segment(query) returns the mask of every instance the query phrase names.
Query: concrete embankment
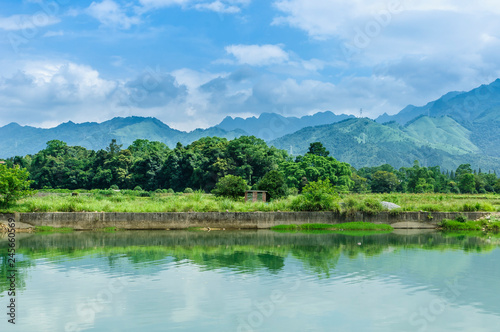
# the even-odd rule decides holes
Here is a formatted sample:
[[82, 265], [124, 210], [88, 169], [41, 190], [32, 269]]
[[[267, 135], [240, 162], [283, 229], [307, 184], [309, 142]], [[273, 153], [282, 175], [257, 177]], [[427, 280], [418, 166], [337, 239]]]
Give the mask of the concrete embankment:
[[453, 219], [460, 215], [464, 215], [470, 220], [476, 220], [487, 216], [492, 213], [478, 212], [461, 213], [457, 212], [401, 212], [397, 213], [385, 212], [374, 214], [356, 213], [347, 215], [333, 212], [178, 212], [156, 213], [124, 213], [102, 212], [50, 212], [48, 213], [28, 213], [0, 214], [0, 222], [5, 224], [9, 218], [15, 218], [17, 229], [30, 228], [38, 226], [69, 227], [79, 230], [88, 230], [111, 227], [134, 230], [179, 229], [184, 229], [192, 227], [204, 227], [234, 229], [266, 229], [276, 225], [291, 224], [322, 223], [333, 224], [356, 221], [371, 222], [377, 224], [388, 224], [397, 229], [429, 229], [436, 228], [438, 223], [444, 219]]

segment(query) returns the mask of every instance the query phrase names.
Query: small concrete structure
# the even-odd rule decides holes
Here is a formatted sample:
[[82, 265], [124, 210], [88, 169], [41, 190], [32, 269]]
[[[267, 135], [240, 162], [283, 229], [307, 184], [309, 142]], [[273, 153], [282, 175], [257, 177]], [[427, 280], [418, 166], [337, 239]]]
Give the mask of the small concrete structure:
[[251, 192], [252, 196], [252, 202], [257, 202], [259, 194], [263, 195], [262, 196], [262, 201], [265, 202], [266, 202], [267, 195], [267, 191], [252, 190], [248, 190], [246, 191], [245, 192], [245, 202], [247, 202], [249, 198], [249, 195]]

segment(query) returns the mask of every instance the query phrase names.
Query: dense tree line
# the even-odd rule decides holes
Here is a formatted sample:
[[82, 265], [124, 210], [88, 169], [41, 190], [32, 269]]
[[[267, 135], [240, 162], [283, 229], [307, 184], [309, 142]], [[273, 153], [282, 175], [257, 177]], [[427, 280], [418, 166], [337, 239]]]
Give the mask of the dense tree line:
[[145, 190], [168, 189], [179, 191], [189, 188], [211, 192], [222, 178], [229, 175], [241, 178], [249, 187], [271, 191], [275, 197], [301, 191], [310, 182], [328, 181], [340, 192], [393, 192], [426, 193], [430, 192], [473, 193], [500, 192], [500, 181], [495, 172], [474, 171], [469, 164], [460, 165], [455, 171], [441, 171], [440, 167], [421, 167], [417, 160], [412, 167], [396, 169], [389, 165], [356, 169], [331, 157], [321, 143], [311, 143], [308, 153], [294, 158], [285, 151], [267, 145], [264, 141], [253, 136], [244, 136], [229, 141], [225, 138], [211, 137], [202, 138], [186, 146], [179, 143], [173, 150], [163, 143], [139, 139], [125, 149], [113, 140], [106, 149], [95, 151], [76, 146], [68, 146], [65, 142], [54, 140], [47, 142], [46, 148], [33, 155], [6, 159], [7, 166], [17, 165], [28, 170], [33, 189], [53, 188], [58, 189], [107, 189], [113, 186], [123, 189], [132, 189], [138, 186]]

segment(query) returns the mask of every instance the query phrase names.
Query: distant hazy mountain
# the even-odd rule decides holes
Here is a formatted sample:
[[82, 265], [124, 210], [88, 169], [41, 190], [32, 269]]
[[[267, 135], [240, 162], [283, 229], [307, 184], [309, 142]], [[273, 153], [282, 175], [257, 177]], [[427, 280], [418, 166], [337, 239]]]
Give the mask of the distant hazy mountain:
[[173, 148], [177, 143], [188, 144], [202, 137], [209, 136], [216, 136], [231, 139], [247, 134], [241, 130], [227, 131], [220, 128], [198, 129], [189, 133], [173, 129], [156, 118], [133, 117], [121, 118], [117, 117], [102, 123], [93, 122], [78, 124], [71, 122], [64, 123], [54, 128], [46, 129], [23, 126], [13, 123], [0, 128], [0, 159], [20, 155], [33, 154], [45, 148], [47, 141], [55, 139], [63, 141], [71, 145], [83, 146], [89, 149], [98, 150], [107, 147], [113, 138], [120, 144], [127, 148], [137, 138], [163, 142]]
[[250, 134], [268, 141], [289, 134], [306, 127], [336, 123], [351, 118], [355, 116], [345, 114], [337, 115], [329, 111], [317, 113], [309, 116], [304, 116], [300, 118], [294, 117], [285, 117], [281, 115], [273, 113], [262, 113], [258, 118], [252, 117], [244, 119], [239, 117], [234, 118], [227, 116], [220, 124], [216, 126], [227, 131], [231, 131], [240, 129]]
[[322, 112], [300, 118], [282, 116], [278, 114], [266, 113], [246, 119], [226, 117], [219, 125], [206, 129], [198, 129], [188, 133], [176, 130], [156, 119], [139, 117], [117, 118], [101, 123], [64, 123], [55, 128], [43, 129], [23, 126], [13, 123], [0, 128], [0, 157], [33, 154], [44, 148], [47, 141], [54, 139], [96, 150], [107, 147], [113, 138], [126, 147], [139, 138], [163, 142], [173, 148], [178, 141], [186, 145], [204, 136], [218, 136], [230, 139], [243, 135], [254, 135], [294, 154], [304, 154], [312, 142], [321, 141], [336, 159], [351, 163], [354, 167], [372, 166], [388, 163], [396, 167], [411, 166], [414, 160], [418, 160], [424, 165], [439, 165], [447, 169], [454, 169], [462, 163], [470, 163], [476, 168], [480, 167], [484, 170], [495, 169], [500, 172], [500, 79], [468, 92], [450, 92], [439, 99], [421, 107], [409, 105], [399, 113], [391, 116], [384, 114], [375, 120], [355, 118], [347, 115], [336, 115], [331, 112]]
[[405, 108], [397, 114], [390, 116], [385, 114], [376, 119], [377, 122], [382, 123], [391, 121], [395, 121], [403, 125], [420, 116], [425, 115], [432, 117], [436, 117], [448, 115], [461, 124], [464, 125], [476, 122], [482, 122], [494, 119], [495, 121], [499, 119], [500, 107], [500, 79], [499, 79], [488, 85], [483, 85], [468, 92], [451, 92], [443, 96], [439, 99], [421, 107], [410, 105]]
[[414, 160], [419, 160], [422, 165], [431, 166], [439, 165], [446, 169], [456, 169], [461, 163], [469, 163], [476, 168], [480, 167], [484, 170], [500, 170], [500, 159], [485, 155], [480, 148], [471, 141], [472, 132], [462, 126], [450, 117], [431, 118], [423, 116], [404, 126], [393, 122], [383, 125], [369, 119], [351, 119], [329, 125], [304, 128], [299, 131], [271, 141], [270, 144], [282, 149], [291, 150], [296, 154], [303, 154], [307, 152], [309, 143], [319, 141], [330, 151], [332, 156], [339, 160], [349, 163], [357, 168], [368, 166], [375, 166], [387, 163], [397, 168], [404, 166], [411, 166]]
[[395, 121], [400, 124], [404, 125], [421, 116], [425, 115], [431, 117], [449, 116], [461, 125], [470, 131], [470, 140], [474, 145], [478, 147], [483, 154], [500, 158], [500, 79], [498, 79], [490, 84], [481, 86], [468, 92], [450, 92], [439, 99], [421, 107], [417, 107], [410, 105], [397, 114], [392, 116], [385, 114], [379, 117], [376, 121], [380, 123], [391, 121]]

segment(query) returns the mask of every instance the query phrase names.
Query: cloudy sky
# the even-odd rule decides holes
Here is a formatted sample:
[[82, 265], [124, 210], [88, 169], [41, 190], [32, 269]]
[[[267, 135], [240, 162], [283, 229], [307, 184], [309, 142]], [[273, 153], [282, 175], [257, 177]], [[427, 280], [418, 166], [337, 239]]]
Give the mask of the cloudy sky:
[[0, 126], [13, 122], [49, 128], [63, 122], [104, 121], [116, 116], [154, 116], [176, 129], [187, 130], [215, 125], [228, 115], [246, 117], [272, 111], [287, 116], [300, 116], [326, 110], [357, 115], [362, 107], [364, 116], [375, 117], [383, 113], [396, 113], [408, 104], [422, 105], [452, 90], [467, 90], [493, 81], [500, 76], [500, 2], [496, 0], [259, 0], [99, 0], [95, 1], [45, 0], [4, 0], [0, 10]]

